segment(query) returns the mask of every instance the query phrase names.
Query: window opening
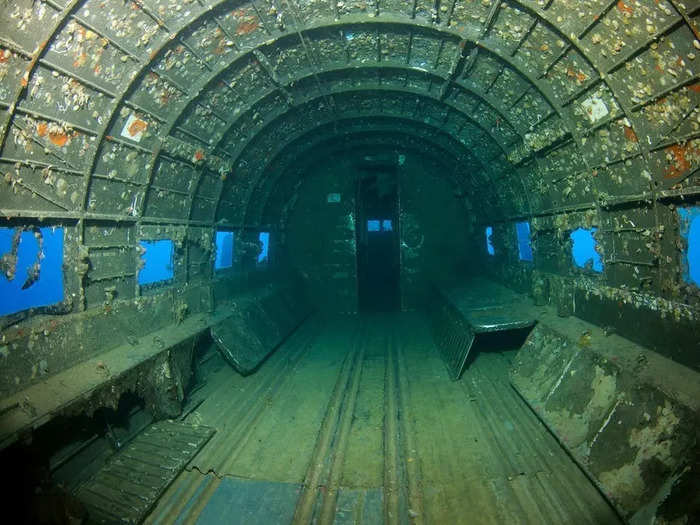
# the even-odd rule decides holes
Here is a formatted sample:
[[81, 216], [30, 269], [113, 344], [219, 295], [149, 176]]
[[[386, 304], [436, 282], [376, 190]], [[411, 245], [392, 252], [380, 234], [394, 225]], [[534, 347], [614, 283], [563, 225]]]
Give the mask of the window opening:
[[368, 220], [367, 223], [367, 231], [370, 232], [377, 232], [381, 231], [381, 222], [378, 220]]
[[530, 225], [528, 221], [516, 222], [516, 230], [518, 245], [519, 259], [526, 261], [533, 261], [533, 255], [530, 237]]
[[490, 256], [495, 254], [495, 250], [492, 242], [493, 228], [492, 226], [487, 226], [485, 229], [486, 244], [487, 252]]
[[270, 233], [268, 232], [259, 232], [259, 240], [261, 244], [261, 251], [258, 256], [257, 261], [258, 264], [264, 264], [268, 262], [269, 245]]
[[570, 237], [572, 241], [572, 254], [575, 265], [581, 268], [592, 270], [596, 272], [602, 272], [603, 268], [603, 264], [600, 255], [596, 250], [597, 242], [594, 235], [598, 228], [583, 229], [585, 228], [579, 228], [571, 232]]
[[34, 307], [47, 306], [62, 302], [64, 298], [63, 261], [64, 230], [60, 227], [26, 228], [0, 228], [0, 315], [8, 315]]
[[387, 231], [385, 232], [393, 231], [393, 225], [392, 220], [388, 219], [386, 219], [382, 221], [382, 231]]
[[215, 270], [230, 268], [233, 264], [234, 244], [234, 232], [230, 231], [217, 231], [215, 237], [216, 250], [215, 263]]
[[138, 281], [139, 285], [145, 285], [164, 281], [172, 279], [174, 274], [173, 269], [173, 240], [163, 239], [165, 240], [143, 240], [139, 242], [142, 249], [141, 259], [143, 264], [139, 272]]
[[683, 277], [686, 282], [700, 287], [700, 206], [694, 206], [694, 207], [678, 208], [678, 212], [680, 220], [680, 234], [686, 241], [686, 247], [683, 254]]

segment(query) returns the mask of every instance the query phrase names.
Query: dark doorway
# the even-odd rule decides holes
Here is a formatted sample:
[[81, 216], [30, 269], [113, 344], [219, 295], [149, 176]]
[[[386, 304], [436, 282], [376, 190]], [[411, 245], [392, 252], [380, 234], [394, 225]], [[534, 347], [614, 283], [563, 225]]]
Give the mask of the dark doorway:
[[398, 181], [396, 163], [376, 162], [366, 162], [360, 166], [360, 175], [357, 188], [357, 221], [356, 225], [358, 268], [357, 266], [359, 308], [363, 311], [395, 311], [400, 309], [399, 278], [400, 272], [398, 220]]

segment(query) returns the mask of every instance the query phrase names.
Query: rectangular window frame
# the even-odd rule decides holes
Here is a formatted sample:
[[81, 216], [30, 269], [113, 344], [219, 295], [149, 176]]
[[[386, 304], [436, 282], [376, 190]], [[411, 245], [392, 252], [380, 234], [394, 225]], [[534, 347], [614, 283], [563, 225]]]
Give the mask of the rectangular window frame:
[[[6, 280], [8, 288], [27, 287], [16, 291], [22, 308], [17, 309], [10, 308], [0, 314], [0, 318], [21, 318], [33, 313], [68, 313], [71, 309], [72, 304], [69, 298], [76, 287], [65, 271], [65, 264], [70, 252], [69, 243], [71, 227], [64, 224], [56, 224], [51, 226], [27, 224], [9, 224], [1, 228], [8, 231], [9, 250], [3, 250], [2, 256], [15, 254], [17, 258], [12, 266], [12, 259], [4, 258], [8, 271], [11, 267], [15, 273], [12, 281], [3, 276], [0, 279]], [[57, 243], [60, 248], [60, 254], [47, 253], [47, 243], [52, 247]], [[34, 240], [32, 248], [36, 247], [35, 253], [28, 253], [26, 244], [29, 239]], [[19, 234], [16, 250], [11, 247], [18, 230]], [[50, 289], [51, 282], [60, 283], [60, 290]], [[32, 302], [31, 297], [42, 292], [44, 299], [37, 297]], [[2, 303], [7, 306], [7, 296], [3, 292]], [[36, 266], [37, 271], [32, 279], [30, 272]], [[39, 238], [41, 238], [42, 249], [39, 253]], [[57, 231], [60, 232], [60, 239], [55, 239]], [[61, 260], [53, 260], [55, 256]], [[41, 236], [36, 233], [37, 229]]]
[[[599, 242], [595, 235], [598, 230], [597, 227], [586, 228], [581, 226], [570, 230], [568, 238], [570, 239], [571, 248], [570, 255], [572, 269], [577, 272], [582, 272], [587, 275], [596, 276], [602, 276], [605, 271], [605, 265], [603, 261], [603, 257], [597, 252], [596, 248], [599, 244]], [[576, 242], [573, 236], [577, 231], [583, 231], [590, 234], [590, 235], [593, 240], [593, 252], [596, 254], [584, 260], [583, 265], [579, 265], [576, 259], [575, 250]], [[586, 265], [592, 259], [592, 263], [589, 269]], [[598, 261], [600, 265], [598, 270], [597, 265]]]
[[[236, 232], [234, 230], [222, 229], [214, 229], [214, 244], [215, 250], [213, 266], [213, 270], [215, 274], [219, 274], [233, 271], [235, 263]], [[218, 240], [221, 233], [221, 239], [230, 233], [231, 237], [231, 251], [230, 258], [231, 264], [226, 266], [217, 266], [217, 262], [219, 259], [219, 248]]]
[[[272, 237], [271, 232], [267, 231], [259, 231], [258, 234], [258, 241], [262, 244], [261, 248], [261, 252], [257, 255], [256, 260], [256, 268], [265, 268], [269, 266], [270, 262], [270, 242]], [[266, 236], [266, 240], [262, 239]]]
[[[142, 238], [138, 240], [139, 252], [138, 270], [136, 278], [137, 283], [141, 290], [150, 290], [165, 287], [174, 284], [176, 275], [175, 269], [176, 263], [176, 249], [175, 240], [168, 238]], [[166, 266], [165, 270], [170, 274], [165, 277], [157, 280], [142, 281], [142, 272], [146, 269], [148, 262], [146, 257], [148, 253], [149, 246], [143, 246], [147, 244], [157, 245], [165, 242], [169, 243], [170, 251], [170, 262]]]
[[496, 251], [493, 242], [493, 237], [494, 231], [493, 226], [485, 226], [484, 230], [485, 238], [486, 254], [490, 257], [496, 256]]

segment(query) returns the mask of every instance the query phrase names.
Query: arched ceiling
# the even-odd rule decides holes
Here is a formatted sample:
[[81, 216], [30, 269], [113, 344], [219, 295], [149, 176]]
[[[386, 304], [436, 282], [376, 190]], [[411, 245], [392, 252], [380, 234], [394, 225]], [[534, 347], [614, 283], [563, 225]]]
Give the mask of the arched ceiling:
[[332, 146], [332, 139], [375, 140], [395, 149], [400, 136], [408, 148], [443, 150], [454, 170], [448, 174], [487, 218], [501, 219], [605, 206], [612, 202], [655, 200], [671, 193], [697, 194], [700, 157], [700, 98], [698, 17], [700, 5], [676, 0], [536, 0], [359, 0], [355, 1], [319, 0], [240, 1], [194, 0], [18, 0], [6, 9], [0, 27], [0, 125], [2, 145], [0, 167], [7, 185], [0, 195], [0, 208], [5, 216], [22, 216], [202, 224], [225, 221], [234, 226], [272, 220], [281, 200], [275, 201], [275, 182], [286, 175], [301, 177], [300, 160]]

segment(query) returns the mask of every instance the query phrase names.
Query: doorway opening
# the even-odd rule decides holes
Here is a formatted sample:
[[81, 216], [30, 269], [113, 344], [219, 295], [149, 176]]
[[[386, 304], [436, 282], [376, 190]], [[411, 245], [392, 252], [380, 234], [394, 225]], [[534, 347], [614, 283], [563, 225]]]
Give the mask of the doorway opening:
[[398, 311], [400, 307], [400, 263], [398, 221], [399, 195], [397, 167], [395, 163], [381, 162], [366, 162], [361, 165], [357, 184], [356, 215], [358, 298], [360, 311]]

